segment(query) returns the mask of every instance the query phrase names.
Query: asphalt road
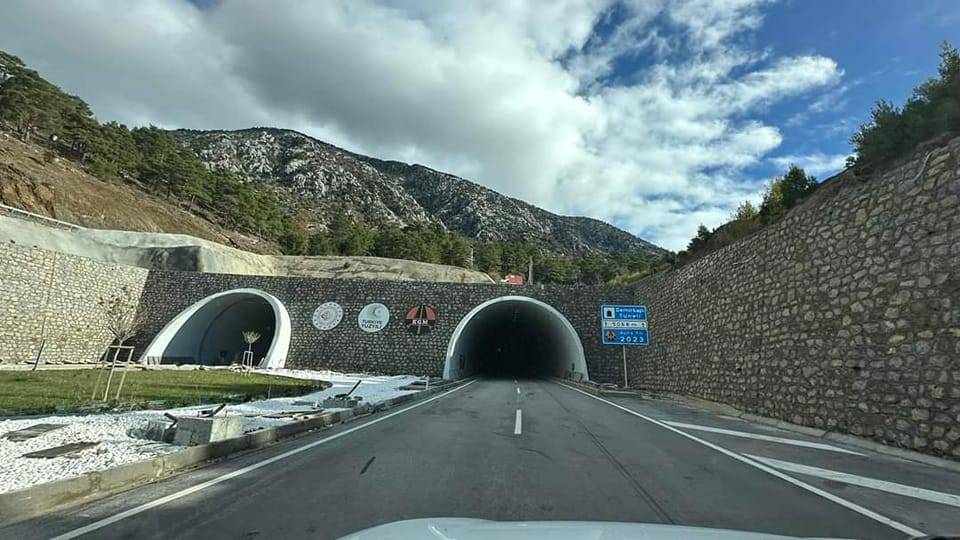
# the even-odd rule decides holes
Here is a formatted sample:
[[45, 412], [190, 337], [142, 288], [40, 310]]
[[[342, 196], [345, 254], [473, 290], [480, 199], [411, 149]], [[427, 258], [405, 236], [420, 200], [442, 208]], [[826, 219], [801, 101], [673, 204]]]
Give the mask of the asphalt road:
[[[930, 533], [960, 531], [960, 507], [951, 504], [960, 482], [958, 474], [736, 420], [667, 402], [629, 399], [601, 400], [554, 382], [539, 380], [480, 380], [431, 400], [300, 438], [78, 508], [0, 529], [2, 538], [49, 538], [91, 527], [85, 538], [195, 538], [199, 539], [332, 538], [385, 522], [424, 517], [471, 517], [501, 520], [592, 520], [682, 524], [805, 536], [856, 538], [907, 538], [906, 529]], [[925, 488], [929, 491], [899, 493], [889, 485]], [[815, 471], [819, 469], [849, 474], [839, 481]], [[872, 484], [858, 478], [888, 483]]]

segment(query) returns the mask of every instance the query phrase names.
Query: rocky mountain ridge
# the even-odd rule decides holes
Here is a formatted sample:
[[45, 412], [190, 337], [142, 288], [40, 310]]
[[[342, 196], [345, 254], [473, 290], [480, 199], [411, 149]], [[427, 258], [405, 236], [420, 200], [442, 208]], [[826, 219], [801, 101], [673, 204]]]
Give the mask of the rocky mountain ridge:
[[170, 133], [193, 150], [208, 167], [226, 169], [246, 180], [271, 185], [285, 204], [312, 216], [310, 225], [322, 227], [340, 212], [374, 225], [400, 225], [436, 224], [471, 238], [532, 243], [558, 254], [577, 255], [600, 252], [646, 251], [653, 254], [664, 253], [662, 249], [623, 230], [592, 218], [560, 216], [453, 175], [437, 171], [424, 166], [381, 160], [353, 153], [292, 130], [269, 128], [252, 128], [238, 131], [209, 131], [177, 130]]

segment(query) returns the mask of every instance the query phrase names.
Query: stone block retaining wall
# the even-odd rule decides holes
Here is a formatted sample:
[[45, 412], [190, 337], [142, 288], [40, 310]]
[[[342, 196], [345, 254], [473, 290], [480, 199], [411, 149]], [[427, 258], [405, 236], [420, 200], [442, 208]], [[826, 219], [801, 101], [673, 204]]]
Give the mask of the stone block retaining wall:
[[44, 341], [43, 358], [45, 362], [56, 363], [94, 362], [100, 357], [113, 338], [104, 325], [103, 315], [97, 304], [98, 300], [118, 294], [122, 287], [127, 287], [135, 302], [141, 293], [148, 271], [144, 269], [100, 262], [85, 258], [10, 243], [0, 244], [0, 363], [18, 363], [35, 358]]
[[647, 389], [694, 396], [732, 405], [745, 411], [810, 426], [841, 431], [924, 452], [960, 458], [960, 138], [938, 148], [917, 153], [908, 162], [867, 179], [842, 176], [824, 184], [818, 192], [779, 223], [674, 272], [653, 277], [636, 286], [636, 300], [649, 306], [652, 346], [629, 351], [632, 383]]

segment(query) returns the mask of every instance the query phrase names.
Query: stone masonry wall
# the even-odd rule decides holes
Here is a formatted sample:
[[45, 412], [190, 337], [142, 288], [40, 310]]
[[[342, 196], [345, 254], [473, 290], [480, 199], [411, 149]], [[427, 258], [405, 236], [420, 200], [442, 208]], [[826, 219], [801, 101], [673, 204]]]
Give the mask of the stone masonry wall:
[[104, 326], [96, 301], [115, 294], [126, 285], [135, 299], [141, 292], [148, 270], [133, 267], [103, 263], [80, 257], [7, 243], [0, 245], [0, 363], [17, 363], [34, 360], [44, 340], [43, 359], [49, 363], [71, 363], [96, 361], [113, 339]]
[[[442, 376], [446, 350], [453, 331], [461, 319], [472, 309], [486, 300], [507, 295], [529, 296], [549, 304], [562, 313], [576, 329], [584, 348], [590, 378], [599, 381], [619, 381], [622, 377], [620, 349], [601, 346], [599, 330], [599, 306], [603, 303], [626, 303], [632, 292], [627, 288], [575, 286], [510, 286], [494, 284], [465, 284], [356, 280], [331, 280], [304, 278], [229, 275], [163, 271], [152, 271], [149, 276], [141, 302], [150, 312], [150, 322], [142, 334], [138, 349], [142, 351], [147, 344], [146, 339], [155, 336], [168, 321], [185, 308], [211, 294], [237, 288], [257, 288], [274, 296], [284, 303], [291, 317], [292, 335], [287, 367]], [[438, 322], [430, 333], [419, 336], [409, 333], [404, 324], [405, 313], [411, 307], [420, 304], [432, 305], [438, 312]], [[363, 305], [380, 301], [390, 309], [390, 322], [381, 332], [367, 333], [360, 330], [357, 323], [358, 314]], [[314, 310], [321, 304], [329, 301], [338, 302], [344, 309], [343, 321], [333, 330], [321, 331], [313, 326], [311, 320]]]
[[637, 301], [648, 304], [652, 346], [629, 351], [631, 383], [652, 390], [688, 395], [729, 404], [746, 411], [805, 425], [841, 431], [924, 452], [960, 458], [960, 166], [960, 138], [929, 152], [918, 152], [909, 162], [865, 180], [844, 176], [824, 184], [818, 192], [779, 223], [685, 267], [641, 282], [636, 288]]

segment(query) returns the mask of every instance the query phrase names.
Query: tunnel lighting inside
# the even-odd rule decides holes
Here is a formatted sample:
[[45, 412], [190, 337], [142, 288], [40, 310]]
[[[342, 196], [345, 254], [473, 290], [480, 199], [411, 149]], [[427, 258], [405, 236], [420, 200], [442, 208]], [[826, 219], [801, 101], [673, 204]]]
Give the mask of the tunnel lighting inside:
[[242, 333], [249, 330], [259, 333], [260, 337], [253, 345], [254, 363], [263, 367], [282, 367], [289, 347], [290, 333], [289, 317], [281, 302], [271, 295], [254, 289], [239, 289], [210, 296], [186, 309], [171, 321], [157, 336], [148, 348], [144, 356], [150, 358], [159, 358], [161, 363], [223, 365], [240, 362], [247, 346], [243, 339]]
[[587, 379], [587, 369], [581, 342], [569, 321], [553, 307], [532, 298], [517, 296], [506, 296], [483, 303], [465, 316], [455, 330], [448, 347], [444, 372], [445, 378], [457, 378], [478, 375], [497, 377], [573, 376]]

